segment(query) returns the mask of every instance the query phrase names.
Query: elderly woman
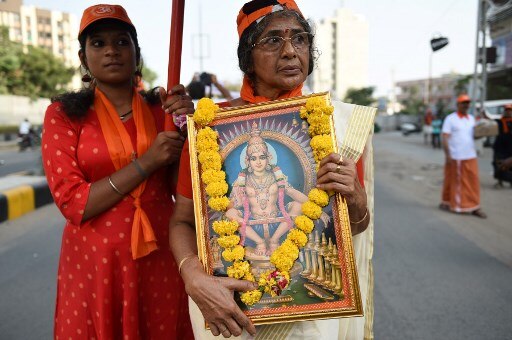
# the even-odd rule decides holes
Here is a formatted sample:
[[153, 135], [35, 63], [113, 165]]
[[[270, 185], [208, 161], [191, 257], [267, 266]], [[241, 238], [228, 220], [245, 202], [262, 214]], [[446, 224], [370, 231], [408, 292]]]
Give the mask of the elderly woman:
[[[221, 106], [237, 106], [293, 97], [302, 95], [302, 86], [307, 76], [312, 72], [314, 63], [312, 29], [293, 0], [276, 0], [272, 1], [252, 1], [245, 4], [241, 10], [237, 19], [239, 38], [240, 36], [238, 51], [239, 65], [244, 74], [241, 96]], [[176, 210], [171, 220], [170, 227], [171, 247], [179, 267], [188, 294], [196, 304], [211, 328], [211, 333], [216, 336], [221, 334], [225, 337], [242, 335], [243, 328], [253, 335], [256, 330], [254, 326], [236, 304], [233, 298], [233, 291], [245, 291], [257, 288], [252, 282], [227, 278], [215, 277], [207, 275], [197, 257], [196, 241], [188, 148], [186, 143], [182, 155], [176, 202]], [[356, 163], [349, 159], [342, 160], [339, 154], [331, 154], [321, 161], [316, 187], [326, 190], [334, 190], [340, 193], [346, 198], [351, 219], [352, 234], [358, 234], [365, 230], [369, 222], [365, 191], [359, 179]], [[300, 322], [291, 326], [300, 328], [301, 338], [308, 333], [314, 338], [318, 338], [318, 326], [313, 322]], [[197, 322], [193, 332], [197, 338], [207, 338], [202, 321], [192, 314], [192, 323]], [[300, 333], [293, 334], [293, 329], [288, 336], [295, 337]]]

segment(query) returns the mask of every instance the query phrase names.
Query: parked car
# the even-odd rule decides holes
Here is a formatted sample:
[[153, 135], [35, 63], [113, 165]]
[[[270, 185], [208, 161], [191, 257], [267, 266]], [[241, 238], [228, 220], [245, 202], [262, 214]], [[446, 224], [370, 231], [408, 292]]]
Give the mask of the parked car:
[[414, 123], [403, 123], [400, 125], [400, 129], [403, 135], [406, 136], [413, 133], [420, 133], [422, 130], [420, 126], [418, 124]]

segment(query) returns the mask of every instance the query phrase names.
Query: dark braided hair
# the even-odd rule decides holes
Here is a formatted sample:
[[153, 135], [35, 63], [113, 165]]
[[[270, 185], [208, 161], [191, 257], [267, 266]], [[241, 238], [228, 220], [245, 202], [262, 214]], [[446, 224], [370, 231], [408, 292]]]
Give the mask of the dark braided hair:
[[[252, 71], [253, 62], [252, 55], [252, 45], [256, 43], [256, 42], [273, 18], [295, 18], [303, 28], [305, 32], [309, 33], [313, 35], [313, 30], [312, 25], [297, 12], [286, 8], [281, 11], [271, 13], [264, 17], [259, 23], [255, 21], [245, 29], [240, 38], [237, 51], [239, 63], [239, 67], [243, 73], [249, 77], [254, 82], [254, 75]], [[308, 75], [312, 73], [317, 52], [313, 42], [314, 37], [312, 36], [309, 51], [309, 62]]]

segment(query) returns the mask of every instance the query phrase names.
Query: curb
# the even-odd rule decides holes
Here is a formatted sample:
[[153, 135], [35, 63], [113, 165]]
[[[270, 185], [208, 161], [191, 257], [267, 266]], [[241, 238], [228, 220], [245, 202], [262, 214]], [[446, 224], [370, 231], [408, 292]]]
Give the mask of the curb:
[[22, 185], [12, 188], [0, 191], [0, 223], [5, 221], [14, 219], [45, 205], [53, 202], [53, 200], [46, 179], [44, 181]]

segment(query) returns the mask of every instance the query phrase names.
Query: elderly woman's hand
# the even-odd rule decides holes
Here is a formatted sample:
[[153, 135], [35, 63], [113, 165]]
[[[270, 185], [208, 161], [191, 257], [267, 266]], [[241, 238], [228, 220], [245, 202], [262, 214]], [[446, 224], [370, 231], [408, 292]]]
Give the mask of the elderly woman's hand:
[[162, 108], [167, 114], [172, 114], [175, 125], [181, 129], [186, 123], [186, 115], [194, 113], [194, 105], [191, 97], [187, 94], [184, 86], [180, 84], [173, 87], [170, 91], [166, 92], [164, 88], [160, 87], [158, 89], [160, 95], [160, 99], [162, 104]]
[[317, 175], [317, 188], [327, 191], [334, 191], [341, 194], [346, 200], [349, 212], [353, 236], [365, 230], [368, 225], [368, 217], [366, 192], [360, 183], [357, 175], [356, 164], [353, 160], [349, 159], [342, 160], [341, 156], [335, 153], [331, 153], [322, 160]]
[[238, 336], [242, 334], [242, 330], [246, 329], [249, 334], [255, 335], [256, 331], [255, 327], [249, 319], [241, 310], [236, 303], [233, 296], [235, 291], [241, 292], [256, 289], [257, 285], [249, 281], [207, 275], [204, 271], [200, 262], [196, 260], [195, 262], [190, 264], [186, 269], [182, 271], [182, 276], [185, 283], [185, 288], [188, 295], [192, 298], [199, 308], [210, 327], [213, 335], [217, 336], [221, 334], [226, 338], [232, 336]]

